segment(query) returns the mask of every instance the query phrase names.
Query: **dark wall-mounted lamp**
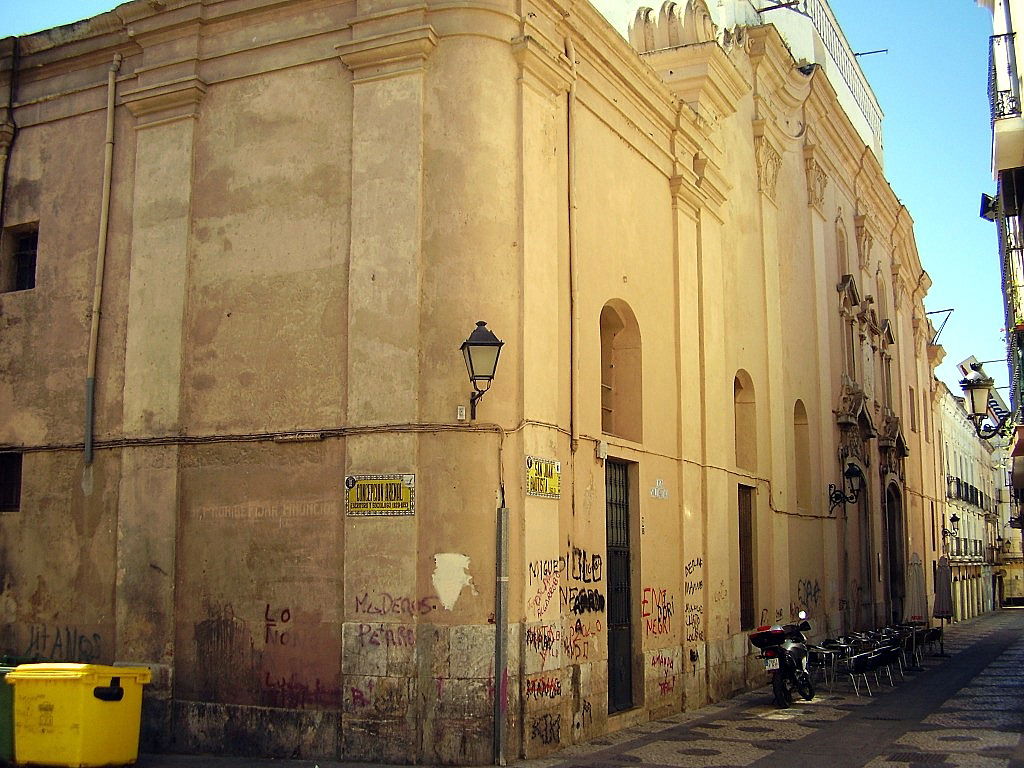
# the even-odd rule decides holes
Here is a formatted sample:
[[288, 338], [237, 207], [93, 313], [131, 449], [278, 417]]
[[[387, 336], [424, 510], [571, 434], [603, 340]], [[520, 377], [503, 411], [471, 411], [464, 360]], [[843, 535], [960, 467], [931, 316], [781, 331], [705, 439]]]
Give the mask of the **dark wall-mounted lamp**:
[[862, 487], [863, 475], [858, 465], [851, 460], [843, 471], [844, 483], [849, 489], [849, 494], [842, 488], [838, 488], [833, 484], [829, 484], [828, 493], [830, 506], [828, 515], [831, 515], [838, 506], [856, 502]]
[[981, 363], [971, 363], [972, 371], [959, 382], [964, 394], [967, 414], [980, 438], [988, 440], [1001, 433], [1011, 420], [1013, 413], [1007, 413], [994, 425], [985, 426], [984, 423], [988, 417], [991, 392], [994, 386], [994, 380], [984, 374], [981, 370]]
[[954, 511], [949, 520], [950, 528], [948, 529], [943, 526], [942, 531], [943, 540], [951, 536], [956, 537], [959, 531], [959, 526], [960, 518]]
[[460, 348], [464, 356], [470, 380], [474, 389], [470, 396], [471, 419], [475, 419], [477, 403], [488, 389], [494, 377], [503, 343], [486, 327], [486, 321], [478, 321], [477, 326]]

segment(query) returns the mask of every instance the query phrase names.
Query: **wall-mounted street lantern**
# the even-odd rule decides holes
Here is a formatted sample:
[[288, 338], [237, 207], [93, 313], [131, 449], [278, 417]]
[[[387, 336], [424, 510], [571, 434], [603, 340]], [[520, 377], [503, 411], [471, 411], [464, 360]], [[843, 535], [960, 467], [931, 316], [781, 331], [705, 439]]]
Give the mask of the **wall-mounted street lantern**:
[[470, 380], [474, 390], [470, 395], [471, 419], [475, 419], [477, 403], [488, 389], [494, 377], [503, 343], [486, 327], [486, 321], [478, 321], [477, 326], [460, 348], [464, 356]]
[[981, 372], [981, 363], [972, 363], [970, 372], [959, 382], [964, 393], [968, 416], [972, 423], [979, 437], [986, 440], [990, 439], [1001, 433], [1011, 420], [1013, 413], [1007, 413], [993, 426], [985, 426], [984, 423], [988, 416], [990, 395], [994, 385], [994, 380]]
[[960, 518], [954, 511], [949, 520], [950, 526], [949, 530], [943, 525], [942, 534], [944, 540], [950, 536], [955, 537], [958, 535]]
[[833, 484], [829, 484], [828, 493], [830, 506], [828, 515], [831, 515], [838, 506], [856, 502], [862, 487], [863, 475], [857, 464], [850, 460], [843, 472], [845, 486], [849, 488], [848, 494], [843, 488], [838, 488]]

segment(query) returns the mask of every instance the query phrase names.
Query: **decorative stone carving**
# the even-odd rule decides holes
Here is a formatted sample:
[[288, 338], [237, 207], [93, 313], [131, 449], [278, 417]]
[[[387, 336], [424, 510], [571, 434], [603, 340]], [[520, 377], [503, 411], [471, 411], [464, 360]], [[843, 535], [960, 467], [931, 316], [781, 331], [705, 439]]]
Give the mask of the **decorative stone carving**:
[[636, 12], [628, 31], [628, 38], [631, 46], [639, 53], [644, 53], [656, 50], [655, 37], [657, 26], [657, 21], [654, 10], [649, 7], [639, 7]]
[[883, 479], [890, 474], [899, 478], [901, 482], [905, 479], [905, 459], [910, 452], [902, 432], [901, 420], [891, 409], [886, 408], [879, 436], [878, 444], [880, 459], [879, 471]]
[[868, 217], [865, 215], [860, 215], [855, 218], [855, 223], [857, 235], [858, 257], [861, 269], [868, 270], [871, 256], [871, 251], [873, 244], [873, 236], [870, 231]]
[[861, 300], [855, 277], [851, 274], [847, 274], [842, 276], [841, 280], [837, 286], [837, 290], [840, 295], [840, 312], [845, 315], [852, 315], [854, 308], [860, 305]]
[[717, 30], [707, 6], [705, 0], [686, 0], [682, 3], [666, 0], [657, 14], [651, 7], [642, 7], [637, 10], [628, 31], [628, 39], [633, 48], [641, 53], [709, 42], [716, 40]]
[[758, 169], [759, 188], [765, 195], [774, 200], [776, 186], [782, 162], [782, 158], [780, 154], [771, 144], [765, 136], [755, 137], [755, 152]]
[[856, 459], [864, 466], [870, 466], [870, 453], [867, 448], [867, 441], [875, 437], [877, 433], [871, 419], [867, 396], [853, 380], [844, 374], [842, 378], [842, 385], [838, 407], [834, 411], [840, 431], [839, 458], [843, 466], [850, 457]]
[[717, 38], [717, 28], [713, 21], [705, 0], [689, 0], [684, 16], [683, 35], [683, 44], [690, 44], [710, 42]]
[[821, 212], [824, 202], [824, 197], [828, 182], [828, 177], [824, 169], [811, 154], [805, 158], [805, 167], [807, 176], [808, 204], [812, 207]]

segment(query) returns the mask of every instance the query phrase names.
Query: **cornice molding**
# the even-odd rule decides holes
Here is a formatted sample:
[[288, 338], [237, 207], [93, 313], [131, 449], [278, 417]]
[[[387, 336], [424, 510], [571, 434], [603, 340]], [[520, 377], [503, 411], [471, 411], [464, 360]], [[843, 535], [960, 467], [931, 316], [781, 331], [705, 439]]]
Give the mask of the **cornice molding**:
[[423, 25], [393, 33], [383, 34], [357, 39], [335, 46], [341, 60], [353, 73], [353, 83], [386, 78], [423, 70], [425, 62], [438, 43], [438, 38], [431, 25]]
[[694, 155], [692, 169], [684, 167], [670, 179], [670, 188], [675, 205], [686, 205], [695, 211], [706, 211], [723, 223], [722, 209], [727, 198], [730, 187], [719, 168], [704, 155]]
[[574, 79], [570, 64], [567, 58], [559, 52], [553, 52], [537, 39], [527, 34], [512, 42], [512, 50], [524, 76], [524, 82], [539, 83], [548, 94], [555, 95], [568, 91]]
[[743, 77], [725, 52], [716, 41], [703, 43], [647, 53], [642, 56], [660, 75], [671, 92], [692, 107], [698, 115], [712, 123], [735, 113], [739, 101], [751, 90], [751, 86]]
[[0, 154], [7, 154], [13, 141], [15, 130], [15, 126], [13, 122], [8, 119], [0, 124]]
[[120, 96], [122, 102], [137, 119], [136, 127], [141, 128], [174, 120], [197, 117], [200, 102], [207, 91], [206, 83], [196, 75], [159, 83], [132, 90], [123, 91]]

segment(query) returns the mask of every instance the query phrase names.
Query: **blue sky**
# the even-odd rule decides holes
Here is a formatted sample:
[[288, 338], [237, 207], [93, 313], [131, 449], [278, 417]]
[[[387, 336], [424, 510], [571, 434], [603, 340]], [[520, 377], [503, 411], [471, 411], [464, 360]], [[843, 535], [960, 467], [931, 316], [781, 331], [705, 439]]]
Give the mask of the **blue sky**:
[[[983, 360], [1005, 358], [997, 244], [994, 225], [978, 217], [981, 192], [995, 192], [990, 170], [990, 132], [987, 92], [988, 37], [991, 33], [990, 13], [969, 0], [831, 0], [831, 4], [855, 52], [888, 48], [888, 53], [862, 57], [861, 63], [885, 114], [884, 131], [886, 172], [892, 187], [913, 216], [920, 257], [934, 284], [925, 302], [929, 310], [956, 308], [940, 339], [948, 354], [937, 374], [958, 394], [956, 363], [972, 354]], [[23, 34], [85, 18], [116, 6], [108, 0], [4, 0], [0, 13], [0, 36]], [[997, 363], [986, 366], [999, 385], [1006, 385], [1006, 367]]]

